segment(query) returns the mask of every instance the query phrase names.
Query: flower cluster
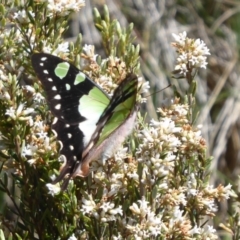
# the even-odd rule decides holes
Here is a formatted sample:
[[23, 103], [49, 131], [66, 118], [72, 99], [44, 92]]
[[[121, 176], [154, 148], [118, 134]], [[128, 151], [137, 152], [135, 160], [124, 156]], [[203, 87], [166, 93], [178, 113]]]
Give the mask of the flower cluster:
[[32, 117], [27, 115], [31, 114], [34, 110], [33, 108], [25, 108], [25, 104], [21, 103], [16, 110], [12, 105], [9, 109], [6, 110], [5, 116], [6, 115], [13, 119], [14, 120], [18, 119], [23, 121], [28, 120], [32, 119], [30, 118]]
[[144, 181], [148, 182], [152, 182], [154, 178], [162, 177], [169, 174], [173, 169], [175, 165], [175, 161], [180, 160], [183, 155], [194, 155], [197, 151], [204, 152], [205, 150], [205, 143], [200, 133], [199, 129], [193, 129], [189, 124], [187, 118], [188, 110], [188, 106], [186, 105], [179, 104], [179, 100], [176, 99], [174, 103], [168, 108], [157, 109], [161, 116], [160, 121], [151, 120], [149, 126], [144, 128], [138, 135], [141, 140], [137, 151], [138, 161], [144, 164]]
[[46, 152], [52, 150], [50, 143], [50, 140], [48, 134], [49, 126], [47, 126], [44, 122], [39, 119], [39, 117], [36, 117], [32, 123], [31, 130], [32, 128], [31, 136], [27, 137], [28, 142], [27, 145], [23, 146], [22, 151], [22, 156], [26, 158], [29, 164], [32, 165], [36, 164], [39, 159], [39, 155], [35, 153], [39, 150]]
[[[56, 0], [51, 0], [47, 2], [47, 7], [49, 11], [49, 15], [57, 14], [63, 16], [65, 16], [69, 14], [69, 12], [76, 12], [80, 10], [84, 5], [85, 7], [85, 0], [68, 0], [64, 1]], [[43, 3], [47, 1], [43, 1], [42, 1]], [[40, 0], [39, 2], [41, 2]]]
[[[133, 235], [135, 239], [148, 239], [148, 238], [160, 236], [161, 233], [163, 229], [163, 225], [161, 217], [163, 217], [161, 215], [157, 216], [156, 215], [149, 205], [149, 202], [148, 202], [144, 199], [140, 200], [138, 200], [138, 205], [137, 203], [133, 203], [129, 208], [134, 216], [135, 216], [135, 219], [131, 218], [127, 221], [126, 229]], [[135, 221], [137, 217], [138, 221]]]
[[43, 41], [43, 46], [42, 50], [44, 53], [48, 53], [56, 56], [65, 58], [68, 55], [69, 51], [69, 43], [67, 42], [60, 43], [55, 47], [51, 46], [47, 41]]
[[174, 34], [173, 35], [174, 38], [176, 42], [172, 43], [172, 45], [176, 48], [179, 55], [177, 59], [177, 64], [175, 68], [175, 70], [180, 71], [180, 74], [182, 74], [186, 77], [187, 72], [191, 72], [193, 68], [206, 68], [207, 63], [206, 59], [207, 59], [206, 55], [210, 55], [209, 49], [207, 48], [205, 44], [202, 40], [198, 39], [197, 40], [188, 38], [186, 32], [183, 32], [178, 35]]
[[87, 199], [83, 197], [82, 200], [81, 212], [85, 215], [91, 216], [98, 220], [99, 220], [102, 222], [108, 222], [115, 221], [118, 219], [120, 219], [123, 214], [122, 206], [115, 207], [115, 204], [108, 201], [104, 201], [104, 198], [103, 199], [100, 203], [96, 204], [93, 199], [91, 195], [89, 195]]
[[[112, 96], [114, 89], [118, 86], [119, 82], [117, 83], [112, 80], [114, 79], [119, 81], [123, 80], [127, 73], [126, 70], [126, 66], [125, 62], [121, 61], [119, 58], [110, 56], [109, 58], [103, 59], [100, 65], [96, 62], [98, 54], [95, 54], [95, 49], [93, 45], [87, 45], [85, 44], [83, 48], [83, 52], [80, 56], [85, 60], [84, 62], [84, 66], [83, 68], [88, 70], [87, 75], [92, 78], [94, 74], [94, 81], [105, 91], [111, 96]], [[138, 79], [140, 91], [142, 91], [140, 93], [146, 93], [150, 87], [148, 82], [144, 82], [142, 77], [139, 77]], [[145, 102], [146, 98], [142, 97], [139, 93], [138, 99], [139, 102]], [[100, 70], [107, 67], [107, 68], [104, 73]], [[116, 77], [117, 74], [120, 77]]]
[[[232, 190], [230, 185], [226, 187], [220, 185], [216, 188], [199, 182], [200, 178], [188, 169], [200, 168], [202, 163], [198, 160], [205, 157], [206, 146], [199, 127], [195, 128], [190, 125], [188, 119], [188, 114], [189, 108], [187, 104], [180, 104], [179, 99], [175, 99], [170, 106], [157, 109], [161, 116], [158, 121], [153, 120], [138, 133], [139, 145], [136, 153], [137, 159], [142, 168], [141, 183], [146, 192], [151, 189], [155, 190], [154, 209], [168, 209], [168, 212], [161, 212], [155, 217], [160, 220], [161, 231], [161, 236], [177, 236], [177, 233], [187, 238], [196, 239], [200, 237], [209, 237], [209, 239], [216, 239], [215, 229], [209, 229], [194, 225], [189, 221], [189, 215], [192, 213], [185, 210], [190, 209], [195, 209], [201, 212], [202, 216], [214, 216], [217, 210], [216, 199], [227, 199]], [[129, 229], [134, 234], [141, 232], [139, 226], [133, 223]], [[150, 229], [155, 226], [150, 224], [145, 224], [144, 234], [148, 233], [146, 227]], [[186, 211], [180, 210], [180, 206]]]
[[[19, 61], [22, 65], [22, 58], [17, 55], [15, 51], [21, 52], [21, 56], [28, 56], [34, 50], [39, 50], [39, 44], [42, 52], [49, 53], [65, 58], [69, 56], [69, 42], [65, 42], [58, 36], [54, 33], [47, 30], [48, 39], [42, 39], [41, 42], [36, 42], [39, 33], [44, 34], [41, 29], [42, 25], [41, 19], [46, 19], [48, 15], [52, 18], [57, 14], [58, 16], [63, 15], [69, 15], [70, 12], [77, 11], [86, 4], [83, 0], [77, 1], [62, 1], [54, 0], [52, 1], [40, 1], [36, 2], [36, 6], [42, 5], [38, 7], [41, 9], [45, 5], [48, 7], [48, 11], [43, 12], [39, 10], [38, 14], [32, 11], [32, 8], [25, 9], [21, 5], [22, 10], [17, 10], [17, 8], [13, 8], [10, 6], [6, 7], [6, 11], [8, 11], [9, 19], [5, 19], [11, 24], [14, 24], [19, 27], [5, 29], [3, 33], [0, 32], [0, 43], [7, 43], [8, 45], [6, 52], [3, 57], [7, 60], [12, 59], [13, 54], [17, 60], [15, 64]], [[32, 22], [35, 17], [38, 20], [33, 28]], [[50, 41], [50, 36], [53, 36], [54, 34], [55, 41]], [[60, 30], [60, 35], [64, 30], [64, 24]], [[25, 28], [22, 33], [20, 30], [24, 25]], [[26, 42], [30, 45], [25, 46]]]

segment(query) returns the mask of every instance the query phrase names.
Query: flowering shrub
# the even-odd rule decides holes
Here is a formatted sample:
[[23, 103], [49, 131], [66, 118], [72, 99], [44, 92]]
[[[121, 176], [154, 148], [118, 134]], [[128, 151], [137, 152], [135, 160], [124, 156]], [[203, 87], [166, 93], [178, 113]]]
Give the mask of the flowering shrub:
[[[217, 239], [217, 232], [210, 222], [217, 210], [217, 201], [227, 200], [232, 192], [230, 185], [214, 187], [209, 184], [209, 174], [208, 169], [211, 159], [206, 157], [206, 145], [201, 133], [201, 126], [192, 126], [195, 90], [197, 85], [193, 78], [199, 68], [206, 68], [209, 51], [204, 42], [188, 38], [186, 32], [172, 35], [175, 40], [173, 44], [178, 54], [175, 70], [190, 83], [186, 98], [173, 98], [169, 103], [157, 109], [159, 119], [152, 119], [148, 124], [143, 118], [140, 113], [133, 133], [124, 146], [120, 146], [112, 157], [104, 163], [101, 158], [91, 163], [91, 174], [85, 179], [78, 178], [71, 180], [67, 191], [62, 192], [58, 184], [54, 185], [50, 182], [58, 172], [60, 165], [59, 146], [51, 131], [52, 116], [47, 107], [43, 91], [33, 72], [30, 62], [30, 56], [35, 51], [41, 51], [55, 55], [75, 63], [102, 88], [111, 96], [120, 78], [124, 78], [129, 71], [139, 71], [139, 46], [134, 46], [131, 32], [133, 27], [131, 24], [127, 29], [122, 29], [118, 21], [110, 21], [107, 9], [103, 18], [94, 10], [95, 23], [101, 34], [107, 58], [100, 59], [91, 45], [82, 46], [80, 35], [75, 43], [63, 42], [62, 35], [67, 27], [67, 18], [71, 12], [77, 11], [84, 6], [84, 1], [26, 1], [0, 5], [1, 17], [0, 47], [1, 51], [0, 60], [0, 153], [1, 169], [0, 189], [12, 204], [5, 202], [0, 203], [10, 210], [13, 220], [7, 218], [7, 211], [2, 214], [1, 240], [12, 236], [16, 239], [184, 239]], [[148, 100], [139, 94], [148, 91], [149, 85], [139, 77], [140, 88], [138, 99], [140, 104]], [[8, 28], [9, 23], [14, 27]]]

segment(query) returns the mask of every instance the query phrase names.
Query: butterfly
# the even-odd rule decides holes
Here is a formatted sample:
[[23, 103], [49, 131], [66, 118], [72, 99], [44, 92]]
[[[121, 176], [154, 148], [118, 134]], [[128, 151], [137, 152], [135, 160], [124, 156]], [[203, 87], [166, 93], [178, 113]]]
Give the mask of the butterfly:
[[136, 100], [138, 89], [138, 81], [137, 76], [133, 73], [128, 73], [126, 77], [115, 90], [111, 99], [101, 88], [82, 72], [72, 64], [50, 54], [42, 53], [34, 53], [31, 58], [33, 68], [45, 91], [48, 105], [55, 118], [52, 124], [52, 130], [55, 134], [60, 144], [60, 153], [64, 159], [64, 164], [60, 169], [60, 173], [52, 183], [55, 184], [63, 180], [61, 187], [63, 191], [68, 187], [69, 180], [77, 176], [86, 177], [89, 173], [89, 165], [91, 161], [99, 158], [108, 159], [131, 132], [135, 123], [137, 111], [137, 105]]

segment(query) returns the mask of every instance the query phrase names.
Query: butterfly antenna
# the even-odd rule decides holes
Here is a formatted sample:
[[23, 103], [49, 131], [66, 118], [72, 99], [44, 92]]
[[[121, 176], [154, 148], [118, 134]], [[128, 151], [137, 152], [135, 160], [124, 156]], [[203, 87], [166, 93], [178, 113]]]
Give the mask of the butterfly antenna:
[[151, 96], [155, 94], [163, 91], [168, 88], [172, 86], [172, 84], [169, 84], [169, 85], [160, 90], [157, 91], [150, 94], [146, 96], [143, 97], [147, 97], [146, 98]]

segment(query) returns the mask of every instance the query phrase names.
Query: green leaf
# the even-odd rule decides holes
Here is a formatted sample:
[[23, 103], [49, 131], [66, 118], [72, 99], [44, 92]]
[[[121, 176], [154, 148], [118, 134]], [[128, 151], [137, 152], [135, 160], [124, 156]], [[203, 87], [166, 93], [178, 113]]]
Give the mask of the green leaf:
[[110, 19], [109, 12], [107, 5], [104, 5], [103, 10], [104, 14], [102, 15], [104, 15], [104, 19], [108, 25], [110, 23]]

